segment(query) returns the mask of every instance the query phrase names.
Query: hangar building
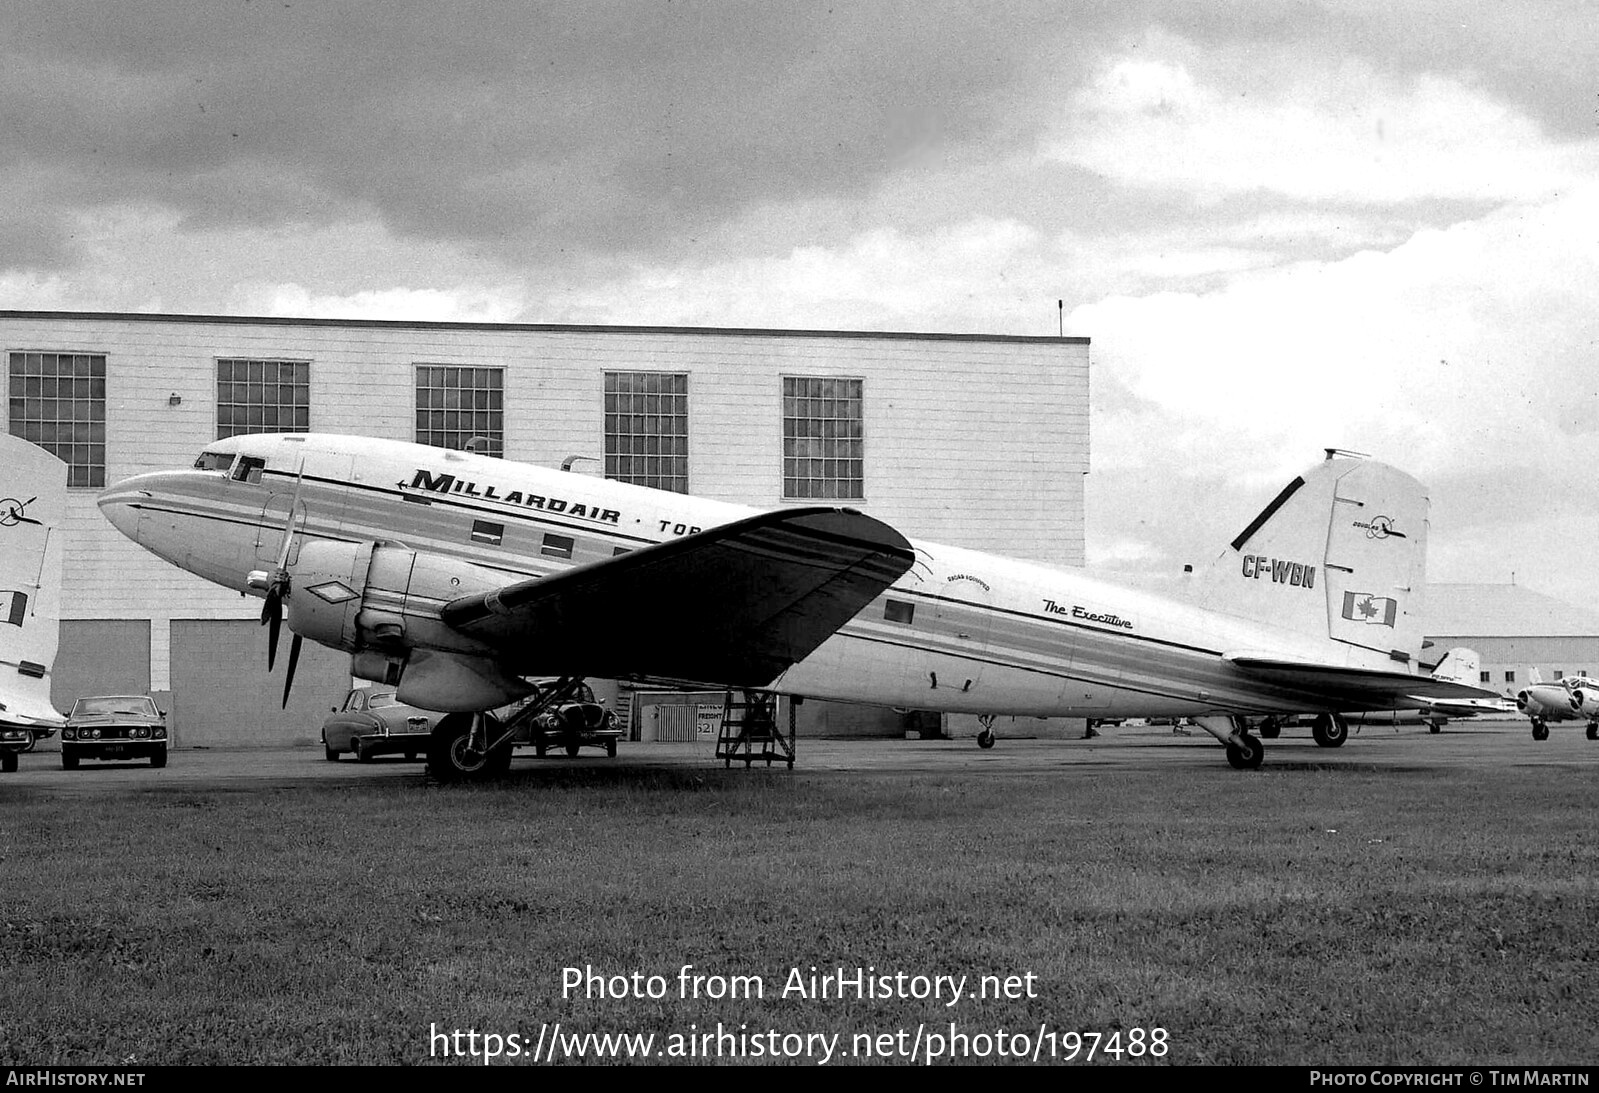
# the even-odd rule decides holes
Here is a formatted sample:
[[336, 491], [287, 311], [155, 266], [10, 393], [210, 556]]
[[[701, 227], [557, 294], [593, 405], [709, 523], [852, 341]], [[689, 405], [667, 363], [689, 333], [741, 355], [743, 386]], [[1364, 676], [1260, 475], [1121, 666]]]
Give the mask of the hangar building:
[[[176, 745], [314, 741], [322, 718], [349, 686], [347, 657], [307, 644], [287, 712], [279, 711], [282, 668], [268, 676], [259, 601], [221, 590], [154, 557], [121, 536], [96, 509], [100, 488], [141, 472], [189, 466], [209, 440], [245, 432], [306, 430], [376, 436], [453, 447], [482, 436], [491, 455], [573, 470], [760, 507], [833, 501], [861, 508], [912, 536], [1052, 563], [1083, 564], [1083, 486], [1089, 458], [1089, 343], [1087, 338], [659, 327], [587, 326], [1, 311], [10, 430], [55, 452], [70, 465], [62, 640], [52, 698], [63, 709], [79, 694], [151, 692], [169, 712]], [[801, 707], [801, 731], [813, 734], [899, 732], [899, 714], [808, 702]], [[620, 618], [615, 625], [658, 627], [663, 641], [680, 640], [691, 620]]]
[[1529, 681], [1529, 669], [1537, 668], [1546, 683], [1570, 676], [1599, 676], [1599, 615], [1513, 584], [1437, 584], [1428, 585], [1425, 616], [1433, 653], [1439, 656], [1456, 645], [1474, 648], [1481, 656], [1480, 685], [1511, 697]]

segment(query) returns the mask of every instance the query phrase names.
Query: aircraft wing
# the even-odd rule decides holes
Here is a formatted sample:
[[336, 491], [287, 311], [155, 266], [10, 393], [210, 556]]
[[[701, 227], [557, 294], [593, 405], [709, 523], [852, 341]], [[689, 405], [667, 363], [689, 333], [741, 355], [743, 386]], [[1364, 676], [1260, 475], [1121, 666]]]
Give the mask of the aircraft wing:
[[1405, 698], [1498, 698], [1497, 693], [1469, 685], [1399, 672], [1390, 672], [1275, 657], [1264, 654], [1242, 652], [1224, 654], [1224, 659], [1249, 675], [1276, 684], [1325, 694], [1330, 698], [1352, 702], [1405, 705]]
[[884, 523], [850, 509], [809, 507], [768, 512], [561, 573], [458, 599], [442, 608], [442, 621], [458, 631], [498, 647], [513, 670], [527, 674], [581, 674], [622, 678], [643, 677], [760, 688], [812, 651], [909, 569], [915, 554], [904, 537]]

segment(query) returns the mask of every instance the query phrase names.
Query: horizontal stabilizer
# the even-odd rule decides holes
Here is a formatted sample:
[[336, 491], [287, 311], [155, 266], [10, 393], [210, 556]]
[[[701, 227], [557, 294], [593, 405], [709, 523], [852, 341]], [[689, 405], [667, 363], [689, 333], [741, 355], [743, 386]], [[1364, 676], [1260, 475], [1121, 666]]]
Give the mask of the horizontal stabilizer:
[[1423, 676], [1284, 658], [1265, 654], [1235, 652], [1224, 654], [1224, 659], [1246, 673], [1262, 680], [1290, 687], [1315, 689], [1352, 704], [1400, 705], [1406, 697], [1495, 699], [1501, 697], [1494, 692], [1465, 684]]
[[908, 570], [915, 556], [906, 539], [888, 525], [851, 509], [811, 507], [772, 511], [551, 576], [457, 599], [442, 608], [443, 621], [457, 630], [508, 651], [506, 666], [522, 674], [574, 674], [616, 678], [651, 678], [748, 687], [763, 687], [822, 643]]

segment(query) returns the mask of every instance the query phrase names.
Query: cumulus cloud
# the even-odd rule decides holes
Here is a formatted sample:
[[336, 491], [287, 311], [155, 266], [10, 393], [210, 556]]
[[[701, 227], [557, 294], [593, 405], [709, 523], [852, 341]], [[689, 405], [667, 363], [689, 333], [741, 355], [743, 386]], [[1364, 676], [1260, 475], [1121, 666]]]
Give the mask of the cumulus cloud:
[[1225, 84], [1200, 84], [1182, 63], [1139, 57], [1117, 58], [1074, 97], [1064, 131], [1048, 143], [1047, 154], [1136, 186], [1173, 188], [1211, 199], [1232, 193], [1268, 191], [1310, 201], [1334, 200], [1385, 203], [1441, 198], [1493, 201], [1530, 200], [1553, 194], [1590, 175], [1592, 155], [1570, 152], [1548, 140], [1533, 120], [1458, 80], [1423, 74], [1395, 79], [1356, 59], [1297, 69], [1292, 77], [1276, 87], [1234, 77]]

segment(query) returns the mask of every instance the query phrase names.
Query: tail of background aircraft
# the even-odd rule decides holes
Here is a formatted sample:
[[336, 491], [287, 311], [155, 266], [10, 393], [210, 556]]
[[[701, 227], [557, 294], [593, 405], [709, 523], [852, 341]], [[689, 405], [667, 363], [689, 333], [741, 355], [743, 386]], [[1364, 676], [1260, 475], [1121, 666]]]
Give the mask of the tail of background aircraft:
[[50, 674], [59, 644], [59, 600], [62, 566], [62, 525], [65, 517], [67, 466], [41, 447], [7, 434], [0, 434], [0, 719], [19, 724], [60, 722], [60, 716], [50, 703]]
[[1480, 654], [1475, 650], [1465, 647], [1457, 647], [1449, 650], [1434, 668], [1431, 674], [1433, 678], [1475, 686], [1479, 685], [1481, 662]]
[[1330, 457], [1294, 480], [1237, 536], [1219, 558], [1196, 574], [1194, 592], [1205, 608], [1335, 641], [1356, 650], [1402, 655], [1414, 663], [1422, 648], [1421, 602], [1424, 585], [1429, 503], [1424, 486], [1409, 476], [1378, 461]]

